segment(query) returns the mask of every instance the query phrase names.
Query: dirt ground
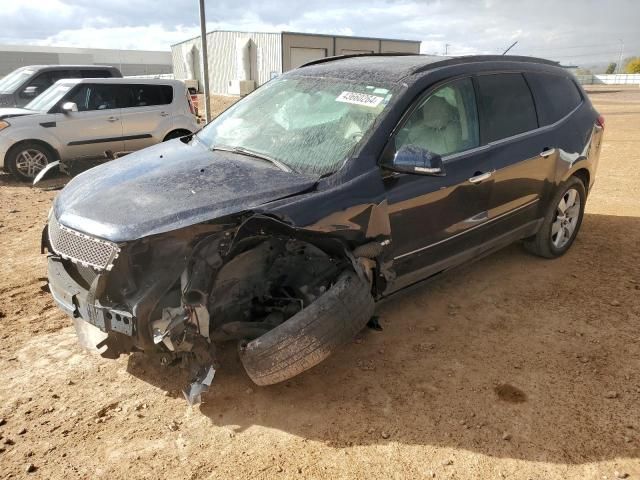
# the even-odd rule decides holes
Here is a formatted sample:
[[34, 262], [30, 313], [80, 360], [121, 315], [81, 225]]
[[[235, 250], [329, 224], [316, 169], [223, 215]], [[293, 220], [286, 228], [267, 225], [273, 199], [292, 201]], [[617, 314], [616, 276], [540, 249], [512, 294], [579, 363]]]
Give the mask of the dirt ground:
[[378, 306], [383, 332], [368, 330], [321, 365], [284, 384], [259, 389], [249, 381], [231, 345], [222, 352], [222, 366], [203, 404], [192, 409], [178, 394], [183, 378], [136, 355], [110, 362], [79, 350], [71, 323], [54, 306], [46, 290], [45, 257], [39, 254], [40, 232], [55, 192], [36, 190], [0, 175], [0, 441], [0, 478], [176, 478], [348, 478], [569, 479], [640, 478], [640, 129], [640, 89], [596, 90], [591, 97], [607, 120], [598, 179], [588, 202], [582, 230], [569, 254], [553, 262], [529, 256], [518, 244], [397, 296]]

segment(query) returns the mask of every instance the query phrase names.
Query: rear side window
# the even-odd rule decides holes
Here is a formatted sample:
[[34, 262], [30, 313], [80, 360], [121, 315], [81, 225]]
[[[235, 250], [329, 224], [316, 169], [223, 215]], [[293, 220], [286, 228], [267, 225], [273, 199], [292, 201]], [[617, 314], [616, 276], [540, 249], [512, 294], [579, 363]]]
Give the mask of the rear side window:
[[155, 85], [131, 84], [126, 86], [128, 93], [128, 104], [124, 107], [141, 107], [172, 104], [173, 98], [173, 88], [169, 85]]
[[570, 78], [558, 75], [537, 73], [526, 73], [525, 76], [533, 91], [538, 107], [539, 120], [541, 125], [548, 125], [556, 122], [566, 116], [582, 102], [582, 97], [576, 85]]
[[81, 78], [111, 78], [112, 76], [111, 72], [107, 70], [81, 70]]
[[54, 83], [59, 80], [64, 79], [71, 79], [80, 78], [79, 72], [76, 70], [57, 70], [50, 72], [51, 78]]
[[479, 94], [479, 103], [481, 115], [481, 134], [484, 143], [489, 143], [538, 128], [535, 105], [529, 88], [522, 74], [518, 73], [503, 74], [482, 75], [477, 77]]

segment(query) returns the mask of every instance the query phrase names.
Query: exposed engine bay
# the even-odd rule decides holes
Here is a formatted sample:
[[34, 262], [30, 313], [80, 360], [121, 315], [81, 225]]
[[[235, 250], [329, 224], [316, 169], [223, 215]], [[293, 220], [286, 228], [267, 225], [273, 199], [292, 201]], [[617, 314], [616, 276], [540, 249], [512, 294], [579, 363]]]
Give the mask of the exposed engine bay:
[[172, 355], [174, 361], [183, 361], [188, 358], [197, 365], [194, 381], [184, 392], [191, 404], [213, 378], [212, 369], [216, 368], [214, 346], [216, 342], [235, 340], [253, 340], [279, 325], [302, 310], [327, 291], [332, 281], [346, 265], [330, 257], [313, 245], [290, 239], [273, 238], [264, 241], [255, 247], [238, 255], [221, 267], [220, 256], [210, 248], [202, 248], [190, 261], [180, 278], [179, 291], [170, 292], [169, 296], [179, 302], [179, 306], [163, 308], [161, 318], [151, 322], [154, 344], [162, 343]]

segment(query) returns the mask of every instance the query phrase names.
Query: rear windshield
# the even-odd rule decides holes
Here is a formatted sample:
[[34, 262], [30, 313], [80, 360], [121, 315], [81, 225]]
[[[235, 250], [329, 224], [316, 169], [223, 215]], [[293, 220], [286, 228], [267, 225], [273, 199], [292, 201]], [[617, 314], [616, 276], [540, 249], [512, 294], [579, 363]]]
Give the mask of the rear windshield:
[[15, 92], [17, 88], [25, 82], [29, 78], [36, 72], [31, 69], [26, 68], [22, 68], [14, 71], [4, 77], [0, 81], [0, 94], [10, 94]]
[[378, 116], [382, 113], [392, 96], [390, 89], [384, 86], [322, 78], [301, 77], [276, 79], [268, 83], [230, 108], [204, 128], [198, 135], [198, 139], [211, 148], [220, 147], [242, 148], [278, 160], [294, 171], [309, 174], [327, 174], [338, 169], [372, 126]]

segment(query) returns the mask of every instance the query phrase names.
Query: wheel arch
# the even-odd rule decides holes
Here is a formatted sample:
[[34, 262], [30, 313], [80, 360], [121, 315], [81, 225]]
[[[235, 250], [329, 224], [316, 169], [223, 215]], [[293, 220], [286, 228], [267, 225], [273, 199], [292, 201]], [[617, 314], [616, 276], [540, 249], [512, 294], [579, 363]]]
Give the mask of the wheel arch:
[[348, 256], [350, 250], [346, 241], [338, 237], [318, 232], [295, 227], [290, 224], [276, 217], [264, 214], [256, 214], [249, 217], [239, 226], [232, 243], [230, 250], [230, 254], [234, 255], [247, 250], [253, 244], [272, 235], [294, 238], [315, 245], [326, 253], [335, 256]]
[[[191, 135], [193, 132], [185, 128], [175, 128], [173, 129], [172, 129], [164, 136], [162, 141], [166, 141], [170, 139], [183, 137], [184, 136]], [[177, 135], [175, 136], [172, 135]]]
[[24, 144], [31, 143], [38, 144], [47, 149], [53, 154], [54, 158], [53, 160], [59, 160], [61, 159], [59, 151], [52, 145], [48, 142], [44, 140], [40, 139], [23, 139], [16, 142], [8, 149], [4, 159], [5, 165], [7, 164], [7, 160], [10, 154], [22, 145]]
[[589, 171], [586, 167], [582, 167], [572, 173], [572, 176], [579, 178], [582, 182], [585, 188], [585, 190], [588, 194], [590, 186], [591, 179], [591, 175]]

